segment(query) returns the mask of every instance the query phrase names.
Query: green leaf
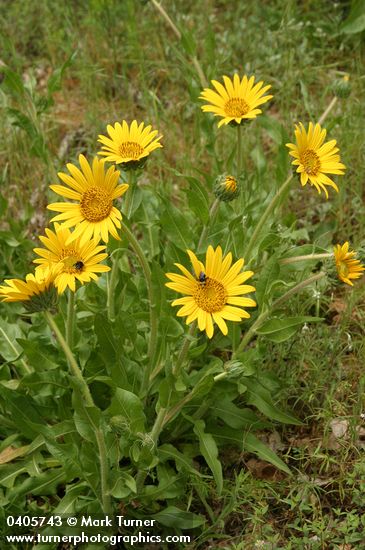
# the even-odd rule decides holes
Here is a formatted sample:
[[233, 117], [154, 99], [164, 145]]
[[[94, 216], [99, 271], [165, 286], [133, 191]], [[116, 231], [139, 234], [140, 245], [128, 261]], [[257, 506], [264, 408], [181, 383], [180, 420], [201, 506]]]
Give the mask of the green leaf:
[[220, 462], [218, 458], [218, 449], [215, 441], [212, 435], [204, 432], [205, 424], [203, 420], [197, 420], [194, 424], [194, 432], [197, 436], [199, 440], [199, 445], [200, 451], [207, 463], [212, 472], [217, 486], [217, 490], [218, 494], [221, 494], [223, 487], [222, 467]]
[[269, 391], [261, 385], [258, 381], [251, 378], [246, 378], [245, 383], [248, 389], [246, 396], [247, 403], [256, 407], [266, 416], [271, 419], [287, 424], [301, 425], [303, 423], [289, 413], [283, 411], [275, 405]]
[[34, 405], [34, 400], [28, 396], [18, 395], [14, 392], [3, 387], [1, 391], [2, 397], [6, 402], [6, 409], [12, 421], [20, 432], [26, 437], [32, 440], [36, 438], [41, 433], [48, 433], [47, 425]]
[[151, 518], [157, 520], [158, 524], [161, 524], [167, 527], [170, 527], [182, 529], [193, 529], [202, 525], [206, 522], [205, 518], [199, 515], [195, 514], [191, 512], [184, 511], [174, 506], [170, 506], [155, 514], [151, 515]]
[[129, 429], [132, 433], [143, 432], [145, 431], [145, 422], [146, 420], [144, 412], [144, 407], [142, 402], [137, 395], [129, 391], [119, 388], [118, 387], [110, 405], [107, 411], [111, 416], [123, 417], [122, 418], [127, 424]]
[[187, 217], [170, 202], [164, 201], [164, 209], [161, 216], [161, 224], [171, 240], [173, 241], [175, 245], [185, 250], [189, 249], [192, 241], [191, 235], [191, 231], [187, 222]]
[[24, 351], [31, 365], [36, 369], [49, 370], [59, 366], [60, 363], [57, 349], [43, 338], [38, 336], [37, 340], [33, 340], [21, 338], [17, 338], [17, 342]]
[[281, 319], [275, 318], [266, 321], [260, 328], [256, 330], [256, 333], [265, 336], [270, 340], [277, 343], [283, 342], [289, 339], [297, 330], [298, 325], [304, 325], [304, 323], [317, 322], [323, 321], [323, 318], [307, 316], [302, 316], [300, 317], [294, 317]]
[[21, 348], [16, 340], [22, 337], [23, 334], [18, 324], [11, 324], [0, 318], [0, 355], [7, 361], [13, 361], [19, 357], [23, 353]]
[[118, 347], [113, 334], [112, 326], [106, 316], [100, 314], [95, 315], [94, 325], [95, 333], [97, 337], [100, 348], [100, 352], [106, 364], [112, 365], [117, 362], [118, 351]]
[[245, 434], [239, 433], [236, 429], [225, 427], [224, 428], [216, 427], [214, 429], [210, 428], [212, 433], [217, 441], [223, 446], [227, 446], [227, 444], [234, 444], [239, 447], [242, 451], [245, 450], [257, 454], [260, 458], [269, 462], [279, 469], [287, 473], [291, 473], [287, 466], [272, 450], [263, 443], [250, 432], [244, 433]]
[[261, 272], [259, 277], [255, 285], [256, 287], [256, 291], [255, 295], [258, 302], [260, 306], [268, 302], [268, 298], [271, 294], [271, 288], [278, 278], [280, 273], [280, 267], [277, 259], [274, 255], [265, 265]]
[[251, 433], [244, 433], [242, 444], [244, 449], [248, 451], [256, 454], [262, 459], [273, 464], [277, 468], [289, 474], [291, 474], [290, 470], [286, 464], [267, 446]]
[[267, 116], [268, 115], [261, 115], [257, 120], [259, 125], [264, 128], [276, 144], [278, 145], [282, 144], [283, 140], [283, 132], [284, 130], [282, 124], [275, 119]]
[[66, 515], [75, 513], [77, 510], [76, 504], [78, 500], [80, 495], [85, 492], [86, 486], [85, 482], [81, 482], [66, 489], [66, 494], [57, 505], [53, 510], [53, 514], [62, 514]]
[[65, 69], [69, 67], [73, 62], [77, 54], [77, 49], [68, 57], [61, 67], [55, 69], [49, 78], [47, 84], [48, 93], [51, 97], [54, 92], [55, 92], [61, 89], [61, 84]]
[[344, 33], [349, 34], [353, 34], [361, 32], [365, 29], [365, 5], [363, 0], [356, 0], [352, 2], [351, 10], [349, 15], [342, 25], [341, 30]]
[[34, 155], [46, 161], [47, 161], [48, 157], [47, 147], [43, 137], [35, 125], [30, 118], [19, 110], [12, 108], [8, 108], [7, 112], [12, 119], [12, 124], [24, 130], [30, 139], [31, 144], [30, 148], [30, 152]]
[[181, 28], [179, 30], [181, 34], [181, 44], [183, 48], [189, 56], [195, 56], [196, 50], [196, 44], [192, 33], [185, 28], [183, 31]]
[[113, 497], [119, 499], [128, 497], [132, 493], [136, 493], [137, 491], [135, 479], [129, 474], [125, 472], [118, 470], [114, 484], [111, 487], [110, 492]]
[[191, 460], [182, 453], [176, 449], [173, 445], [169, 444], [163, 444], [158, 448], [157, 455], [162, 462], [173, 459], [175, 462], [178, 470], [182, 469], [199, 477], [205, 477], [200, 472], [193, 467]]
[[2, 85], [2, 89], [6, 92], [12, 95], [20, 97], [24, 96], [27, 92], [22, 79], [16, 72], [11, 70], [8, 66], [1, 66], [1, 72], [5, 75], [5, 79]]
[[34, 372], [23, 377], [20, 383], [19, 389], [25, 388], [26, 389], [30, 389], [33, 395], [45, 397], [51, 396], [55, 399], [69, 390], [68, 376], [65, 372], [58, 369], [55, 369], [42, 372]]
[[251, 409], [247, 408], [242, 409], [238, 407], [225, 396], [220, 402], [211, 406], [210, 410], [225, 422], [230, 427], [238, 429], [245, 427], [247, 428], [252, 427], [262, 427], [262, 422]]
[[12, 489], [9, 494], [9, 498], [13, 499], [18, 498], [22, 495], [26, 494], [41, 495], [56, 495], [59, 485], [64, 484], [67, 480], [67, 476], [65, 470], [62, 468], [58, 468], [42, 473], [35, 477], [29, 477]]
[[208, 196], [203, 184], [197, 178], [190, 176], [186, 176], [177, 172], [176, 174], [184, 179], [189, 182], [190, 189], [184, 189], [187, 196], [189, 206], [194, 213], [196, 217], [206, 224], [209, 218], [209, 205]]

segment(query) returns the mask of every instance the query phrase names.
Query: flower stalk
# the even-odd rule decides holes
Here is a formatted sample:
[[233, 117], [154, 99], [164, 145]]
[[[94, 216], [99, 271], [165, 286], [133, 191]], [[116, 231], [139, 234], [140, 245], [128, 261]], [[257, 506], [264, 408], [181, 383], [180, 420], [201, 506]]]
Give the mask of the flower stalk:
[[288, 188], [291, 182], [293, 175], [294, 174], [290, 173], [285, 181], [275, 194], [262, 215], [252, 235], [244, 255], [246, 262], [249, 262], [250, 258], [250, 255], [256, 244], [257, 238], [259, 237], [264, 225], [272, 212], [274, 211], [280, 200], [282, 196]]
[[74, 348], [73, 347], [73, 337], [75, 318], [75, 293], [69, 289], [68, 296], [67, 312], [66, 331], [66, 341], [70, 349]]
[[[152, 5], [154, 6], [170, 27], [178, 39], [178, 40], [182, 40], [182, 34], [161, 4], [161, 3], [156, 0], [151, 0]], [[200, 81], [202, 87], [206, 87], [208, 84], [207, 80], [200, 64], [196, 56], [192, 56], [191, 60], [194, 66]]]
[[336, 104], [338, 100], [338, 98], [336, 95], [331, 101], [327, 107], [318, 120], [318, 123], [321, 125], [327, 117]]
[[279, 260], [279, 264], [283, 265], [287, 265], [299, 262], [306, 261], [310, 261], [319, 259], [323, 259], [333, 257], [334, 253], [317, 253], [319, 254], [300, 255], [287, 258], [282, 258], [284, 259]]
[[144, 253], [137, 240], [125, 223], [121, 220], [122, 229], [123, 233], [126, 237], [130, 245], [134, 251], [139, 261], [145, 277], [150, 306], [150, 336], [148, 350], [149, 363], [144, 372], [144, 376], [141, 389], [142, 395], [146, 394], [149, 385], [150, 375], [153, 370], [156, 352], [157, 342], [157, 324], [156, 303], [152, 280], [152, 276], [150, 268]]
[[[85, 403], [86, 407], [95, 407], [95, 405], [88, 386], [85, 380], [74, 356], [67, 342], [58, 327], [53, 317], [49, 311], [45, 311], [44, 315], [51, 329], [54, 333], [58, 341], [61, 346], [70, 366], [72, 372], [79, 384]], [[108, 465], [107, 454], [104, 437], [100, 427], [95, 430], [95, 435], [98, 447], [99, 454], [101, 481], [101, 500], [104, 513], [110, 514], [112, 509], [111, 510], [110, 496], [108, 488]], [[95, 429], [94, 424], [90, 424], [92, 428]]]

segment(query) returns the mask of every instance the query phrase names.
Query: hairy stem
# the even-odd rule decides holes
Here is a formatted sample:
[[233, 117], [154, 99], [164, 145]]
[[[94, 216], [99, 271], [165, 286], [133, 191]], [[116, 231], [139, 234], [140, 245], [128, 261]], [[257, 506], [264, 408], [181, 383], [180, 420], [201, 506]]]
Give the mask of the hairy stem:
[[108, 317], [110, 321], [114, 321], [115, 317], [115, 299], [114, 301], [115, 293], [115, 289], [117, 284], [119, 267], [118, 265], [119, 255], [117, 252], [112, 258], [112, 268], [108, 275], [107, 304]]
[[328, 106], [322, 114], [318, 120], [318, 123], [321, 125], [327, 117], [328, 115], [336, 104], [338, 100], [338, 97], [334, 97], [331, 101]]
[[[155, 420], [154, 424], [150, 433], [150, 436], [154, 449], [158, 443], [158, 439], [163, 427], [165, 417], [167, 408], [160, 408]], [[139, 470], [136, 477], [137, 494], [139, 493], [142, 487], [146, 477], [146, 472]]]
[[[156, 0], [151, 0], [152, 5], [153, 5], [171, 28], [178, 39], [181, 41], [182, 35], [180, 31], [174, 23], [166, 11], [160, 3]], [[204, 73], [200, 64], [196, 56], [191, 56], [191, 60], [195, 68], [200, 81], [202, 87], [207, 87], [208, 83]]]
[[148, 350], [149, 363], [145, 370], [141, 389], [142, 395], [147, 392], [149, 383], [150, 375], [153, 370], [156, 352], [157, 342], [157, 321], [155, 297], [152, 280], [152, 276], [150, 268], [144, 253], [137, 240], [122, 220], [121, 222], [122, 230], [138, 259], [144, 274], [147, 286], [150, 308], [150, 336]]
[[271, 213], [276, 207], [280, 200], [280, 199], [287, 189], [294, 174], [290, 173], [286, 180], [278, 190], [268, 205], [266, 209], [262, 215], [258, 223], [250, 240], [244, 255], [246, 262], [248, 262], [250, 258], [250, 255], [256, 243], [257, 238], [259, 237], [262, 229], [265, 224]]
[[73, 336], [75, 316], [75, 293], [69, 289], [68, 298], [67, 311], [66, 334], [66, 341], [70, 349], [74, 348], [73, 347]]
[[292, 264], [298, 262], [305, 261], [309, 261], [319, 259], [328, 258], [333, 256], [333, 253], [317, 253], [319, 254], [300, 255], [287, 258], [282, 258], [284, 259], [279, 260], [279, 264], [284, 265]]
[[238, 125], [237, 128], [237, 178], [240, 176], [242, 168], [242, 129], [241, 125]]
[[[58, 327], [52, 315], [47, 311], [43, 312], [51, 329], [55, 334], [58, 341], [62, 348], [70, 366], [73, 375], [77, 378], [85, 403], [86, 407], [95, 407], [95, 405], [88, 386], [85, 380], [74, 356], [69, 346]], [[95, 435], [97, 442], [99, 454], [101, 480], [101, 500], [104, 513], [111, 513], [110, 495], [108, 489], [108, 484], [107, 480], [108, 476], [108, 466], [107, 455], [104, 437], [99, 427], [95, 431]]]

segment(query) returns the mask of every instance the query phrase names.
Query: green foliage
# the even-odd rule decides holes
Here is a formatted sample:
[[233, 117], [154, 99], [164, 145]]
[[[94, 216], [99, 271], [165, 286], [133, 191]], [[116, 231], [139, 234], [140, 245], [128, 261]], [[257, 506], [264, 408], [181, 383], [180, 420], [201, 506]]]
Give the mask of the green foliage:
[[[46, 224], [47, 183], [56, 183], [56, 170], [82, 153], [97, 154], [96, 136], [118, 118], [144, 120], [164, 133], [164, 149], [152, 153], [139, 177], [127, 212], [122, 201], [123, 220], [136, 238], [151, 272], [151, 287], [134, 249], [121, 232], [122, 242], [108, 242], [109, 266], [116, 265], [113, 312], [110, 303], [110, 275], [77, 290], [72, 349], [94, 403], [86, 403], [82, 383], [70, 368], [70, 361], [41, 314], [25, 315], [21, 305], [2, 303], [0, 320], [0, 413], [1, 419], [0, 474], [2, 514], [109, 514], [105, 496], [110, 496], [112, 514], [121, 510], [130, 518], [153, 517], [161, 534], [188, 532], [196, 537], [195, 547], [257, 548], [261, 541], [273, 548], [299, 548], [303, 546], [362, 544], [363, 473], [358, 457], [362, 389], [363, 319], [360, 307], [352, 317], [352, 306], [363, 298], [361, 287], [349, 299], [322, 278], [273, 308], [276, 300], [327, 265], [325, 260], [282, 264], [281, 259], [326, 252], [339, 239], [364, 240], [361, 168], [363, 69], [360, 61], [364, 26], [363, 2], [353, 1], [349, 12], [336, 4], [329, 15], [327, 3], [236, 2], [230, 10], [208, 4], [163, 3], [182, 34], [179, 41], [151, 4], [91, 1], [88, 14], [80, 3], [40, 3], [36, 19], [29, 5], [16, 1], [0, 8], [2, 54], [0, 96], [2, 147], [0, 158], [0, 263], [4, 278], [22, 277], [30, 270], [36, 238]], [[228, 323], [228, 336], [216, 332], [212, 341], [198, 330], [191, 334], [169, 303], [178, 296], [164, 285], [176, 261], [191, 269], [185, 250], [193, 249], [201, 260], [209, 243], [232, 252], [234, 260], [245, 256], [247, 245], [263, 211], [286, 178], [290, 164], [285, 144], [292, 140], [293, 121], [317, 120], [332, 98], [329, 84], [344, 71], [351, 73], [353, 91], [348, 102], [339, 101], [325, 123], [339, 143], [348, 169], [339, 197], [326, 202], [312, 187], [301, 188], [296, 176], [257, 238], [247, 269], [253, 269], [257, 308], [251, 310], [252, 319]], [[198, 97], [203, 85], [195, 67], [198, 59], [208, 80], [238, 70], [273, 84], [273, 106], [244, 127], [241, 194], [230, 204], [221, 203], [212, 221], [213, 184], [218, 174], [237, 170], [236, 128], [216, 129], [216, 119], [201, 112]], [[323, 433], [335, 414], [347, 418], [354, 414], [353, 425], [337, 450], [328, 445]], [[67, 321], [67, 297], [62, 296], [55, 322], [65, 336]], [[158, 324], [155, 351], [151, 352], [151, 310]], [[130, 173], [122, 172], [121, 182], [130, 182]], [[279, 434], [280, 444], [272, 444], [271, 434]], [[333, 306], [332, 293], [342, 303]], [[351, 372], [350, 361], [358, 362]]]

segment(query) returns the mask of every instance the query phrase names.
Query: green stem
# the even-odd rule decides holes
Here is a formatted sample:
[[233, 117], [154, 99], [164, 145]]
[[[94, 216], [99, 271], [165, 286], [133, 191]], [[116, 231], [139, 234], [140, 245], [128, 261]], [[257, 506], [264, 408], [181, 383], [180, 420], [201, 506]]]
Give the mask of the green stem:
[[327, 274], [324, 272], [320, 272], [299, 283], [289, 290], [275, 301], [273, 303], [270, 309], [262, 313], [259, 316], [247, 332], [241, 341], [240, 344], [232, 356], [232, 360], [236, 357], [238, 353], [242, 352], [245, 347], [250, 341], [254, 335], [256, 331], [266, 320], [273, 312], [276, 309], [284, 303], [295, 294], [299, 292], [304, 288], [317, 281], [323, 278]]
[[[160, 3], [156, 0], [151, 0], [151, 2], [173, 31], [179, 40], [181, 40], [182, 36], [181, 32], [176, 26], [166, 11]], [[208, 82], [203, 71], [201, 66], [196, 56], [191, 56], [191, 60], [195, 68], [199, 78], [202, 87], [208, 87]]]
[[112, 258], [112, 268], [110, 274], [108, 278], [108, 286], [107, 305], [108, 317], [110, 321], [115, 321], [115, 299], [114, 301], [115, 294], [115, 290], [118, 278], [119, 265], [118, 267], [119, 254], [117, 252]]
[[[157, 446], [159, 436], [162, 430], [167, 409], [165, 408], [160, 408], [151, 431], [150, 433], [150, 437], [153, 444], [153, 449]], [[146, 477], [146, 472], [139, 470], [136, 477], [137, 494], [139, 493], [142, 487]]]
[[276, 193], [268, 205], [266, 209], [260, 219], [250, 240], [244, 255], [246, 262], [248, 262], [250, 258], [250, 255], [256, 243], [256, 241], [260, 234], [262, 229], [270, 215], [277, 205], [281, 197], [285, 192], [289, 186], [290, 183], [293, 176], [292, 172]]
[[73, 347], [73, 336], [75, 316], [75, 293], [69, 289], [68, 298], [67, 312], [66, 333], [66, 341], [70, 349], [74, 348]]
[[237, 178], [241, 175], [242, 165], [242, 129], [241, 125], [238, 125], [237, 128]]
[[322, 114], [318, 120], [318, 123], [321, 125], [327, 117], [330, 112], [338, 101], [338, 97], [334, 97], [328, 106]]
[[133, 198], [135, 191], [135, 190], [137, 183], [137, 177], [135, 171], [136, 170], [130, 170], [129, 173], [129, 188], [126, 194], [125, 205], [124, 211], [127, 218], [130, 219], [132, 211], [133, 203]]
[[[88, 386], [85, 380], [74, 356], [69, 346], [58, 327], [52, 315], [47, 310], [43, 313], [51, 329], [55, 334], [58, 341], [62, 348], [70, 366], [72, 373], [77, 379], [87, 407], [95, 407], [95, 405]], [[101, 476], [101, 499], [104, 513], [110, 513], [111, 511], [110, 496], [107, 485], [107, 475], [108, 467], [106, 447], [102, 430], [96, 429], [95, 434], [98, 446]]]
[[143, 251], [135, 237], [122, 220], [121, 222], [122, 230], [138, 259], [143, 271], [146, 281], [150, 307], [150, 336], [148, 350], [149, 363], [145, 370], [141, 388], [142, 396], [148, 389], [150, 375], [153, 370], [156, 352], [157, 342], [157, 324], [156, 305], [151, 272], [149, 265]]
[[55, 334], [60, 344], [69, 363], [72, 372], [79, 383], [85, 400], [86, 406], [93, 407], [94, 403], [88, 386], [84, 379], [81, 371], [71, 350], [69, 346], [58, 327], [53, 317], [49, 311], [45, 311], [44, 314], [47, 321], [51, 328]]
[[[185, 336], [182, 346], [175, 365], [173, 368], [173, 372], [176, 377], [180, 374], [181, 369], [184, 363], [191, 343], [191, 339], [196, 329], [196, 322], [193, 322], [190, 327], [188, 332]], [[217, 197], [212, 204], [209, 215], [209, 221], [203, 228], [197, 247], [199, 253], [200, 249], [206, 238], [209, 230], [209, 228], [214, 221], [217, 214], [220, 201]]]
[[192, 337], [196, 329], [197, 324], [195, 320], [190, 326], [188, 333], [186, 334], [179, 354], [175, 364], [173, 368], [173, 374], [177, 377], [179, 376], [182, 367], [185, 361], [191, 342]]
[[333, 253], [317, 253], [319, 254], [314, 254], [295, 256], [279, 260], [279, 264], [284, 265], [286, 265], [298, 262], [305, 261], [309, 261], [319, 259], [328, 258], [333, 256]]

